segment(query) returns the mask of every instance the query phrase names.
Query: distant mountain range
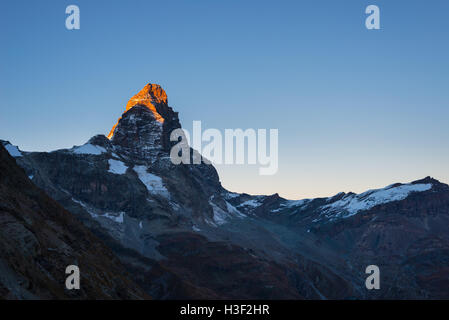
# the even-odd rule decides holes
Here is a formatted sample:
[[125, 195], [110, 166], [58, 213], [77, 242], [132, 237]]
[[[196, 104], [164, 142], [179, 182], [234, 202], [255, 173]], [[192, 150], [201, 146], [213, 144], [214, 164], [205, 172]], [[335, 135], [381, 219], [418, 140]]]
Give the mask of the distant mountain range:
[[[58, 297], [91, 298], [97, 294], [101, 298], [215, 299], [449, 299], [449, 186], [429, 177], [406, 184], [394, 184], [387, 187], [358, 194], [340, 193], [332, 197], [291, 201], [277, 195], [255, 196], [231, 192], [223, 188], [215, 168], [208, 163], [174, 165], [170, 160], [170, 133], [181, 126], [176, 112], [168, 105], [166, 92], [158, 85], [148, 84], [128, 102], [126, 109], [108, 136], [97, 135], [81, 146], [50, 152], [25, 152], [5, 141], [1, 143], [22, 169], [17, 168], [10, 156], [1, 148], [2, 159], [7, 165], [1, 168], [0, 237], [9, 240], [0, 242], [9, 248], [19, 245], [21, 249], [15, 252], [1, 248], [0, 269], [9, 270], [0, 274], [0, 296], [13, 298]], [[96, 247], [99, 256], [84, 260], [85, 270], [98, 271], [111, 276], [108, 289], [100, 282], [89, 276], [89, 290], [66, 292], [63, 288], [61, 264], [80, 260], [84, 255], [91, 256]], [[365, 267], [373, 264], [379, 266], [381, 273], [381, 286], [379, 290], [366, 290], [365, 285]], [[18, 258], [37, 270], [29, 275], [14, 264]], [[50, 245], [40, 234], [44, 231], [39, 224], [49, 225], [45, 230], [49, 239], [64, 239]], [[55, 249], [61, 260], [48, 251], [50, 247]], [[39, 187], [59, 203], [61, 207], [37, 188]], [[28, 205], [23, 205], [23, 198], [32, 198]], [[11, 231], [10, 219], [17, 226]], [[10, 233], [17, 234], [17, 239], [8, 237]]]

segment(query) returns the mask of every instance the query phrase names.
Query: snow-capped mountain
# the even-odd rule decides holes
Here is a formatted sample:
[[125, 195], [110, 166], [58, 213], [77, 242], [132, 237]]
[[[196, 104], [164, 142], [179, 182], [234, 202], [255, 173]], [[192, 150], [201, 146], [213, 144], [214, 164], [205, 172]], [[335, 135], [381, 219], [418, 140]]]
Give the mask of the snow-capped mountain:
[[231, 202], [248, 214], [269, 213], [281, 216], [286, 215], [299, 215], [304, 216], [305, 212], [313, 211], [315, 215], [315, 219], [311, 223], [317, 223], [322, 222], [326, 223], [338, 221], [340, 219], [345, 219], [376, 207], [397, 201], [401, 201], [416, 193], [425, 192], [436, 192], [433, 187], [443, 185], [438, 181], [428, 177], [425, 179], [406, 184], [398, 183], [393, 184], [380, 189], [374, 189], [358, 194], [341, 192], [334, 196], [326, 198], [307, 199], [297, 200], [289, 200], [281, 198], [275, 195], [277, 203], [270, 202], [269, 210], [265, 204], [266, 199], [271, 199], [274, 197], [262, 196], [253, 196], [245, 195], [244, 199], [240, 201], [240, 195], [236, 194], [231, 196]]
[[[405, 184], [396, 184], [358, 194], [344, 192], [328, 198], [286, 200], [277, 195], [255, 196], [231, 192], [222, 188], [216, 169], [210, 164], [174, 165], [170, 160], [170, 133], [181, 126], [176, 112], [169, 106], [165, 91], [159, 85], [149, 84], [129, 100], [123, 114], [107, 136], [97, 135], [83, 145], [51, 152], [24, 152], [7, 142], [2, 143], [32, 181], [71, 212], [103, 240], [117, 255], [142, 287], [155, 298], [339, 298], [394, 298], [404, 294], [411, 298], [434, 297], [449, 297], [442, 274], [449, 262], [449, 187], [431, 178]], [[376, 293], [364, 290], [364, 264], [383, 264], [385, 287]], [[412, 269], [411, 282], [398, 274]], [[433, 282], [425, 284], [422, 279], [432, 278]]]

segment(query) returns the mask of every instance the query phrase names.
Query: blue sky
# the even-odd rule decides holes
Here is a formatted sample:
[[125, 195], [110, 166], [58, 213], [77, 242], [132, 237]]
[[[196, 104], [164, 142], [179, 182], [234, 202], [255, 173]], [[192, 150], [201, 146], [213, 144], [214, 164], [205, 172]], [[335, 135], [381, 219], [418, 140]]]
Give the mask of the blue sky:
[[[50, 150], [82, 144], [95, 134], [108, 132], [123, 111], [128, 99], [148, 82], [159, 83], [167, 92], [170, 105], [179, 113], [182, 124], [189, 130], [193, 120], [201, 120], [204, 128], [279, 128], [279, 172], [274, 176], [259, 176], [257, 167], [235, 166], [218, 167], [222, 182], [229, 190], [259, 194], [279, 193], [289, 198], [328, 196], [344, 190], [358, 192], [396, 182], [406, 182], [429, 175], [449, 183], [449, 21], [449, 1], [314, 0], [294, 1], [99, 1], [38, 1], [2, 0], [0, 4], [0, 139], [6, 139], [26, 150]], [[65, 28], [65, 7], [70, 4], [78, 5], [81, 12], [81, 30], [69, 31]], [[366, 30], [364, 9], [371, 4], [379, 5], [381, 13], [381, 30]]]

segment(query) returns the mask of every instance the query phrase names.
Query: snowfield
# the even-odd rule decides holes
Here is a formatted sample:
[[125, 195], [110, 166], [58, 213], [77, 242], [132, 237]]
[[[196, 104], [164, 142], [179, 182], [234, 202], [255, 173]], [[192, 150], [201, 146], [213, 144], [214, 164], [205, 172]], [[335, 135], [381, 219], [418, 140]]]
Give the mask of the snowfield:
[[111, 159], [109, 161], [108, 159], [109, 167], [108, 173], [109, 172], [115, 174], [122, 175], [120, 174], [125, 174], [127, 170], [127, 167], [122, 161]]
[[330, 217], [335, 213], [335, 217], [347, 218], [361, 211], [370, 209], [377, 205], [405, 199], [411, 192], [421, 192], [429, 190], [432, 188], [432, 184], [405, 184], [394, 187], [390, 186], [380, 189], [370, 190], [360, 194], [347, 194], [341, 199], [328, 205], [322, 206], [323, 213]]

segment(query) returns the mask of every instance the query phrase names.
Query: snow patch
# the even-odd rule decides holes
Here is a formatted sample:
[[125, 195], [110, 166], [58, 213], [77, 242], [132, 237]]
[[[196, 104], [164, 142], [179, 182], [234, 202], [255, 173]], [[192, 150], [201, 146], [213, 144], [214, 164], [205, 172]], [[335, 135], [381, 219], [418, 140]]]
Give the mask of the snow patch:
[[218, 225], [222, 225], [222, 224], [226, 223], [226, 219], [228, 218], [228, 213], [213, 203], [214, 202], [209, 201], [209, 203], [211, 206], [213, 210], [213, 218], [214, 222]]
[[72, 196], [72, 201], [73, 201], [78, 204], [82, 206], [91, 216], [92, 218], [96, 218], [99, 216], [91, 210], [88, 205], [87, 206], [84, 202], [74, 199]]
[[121, 175], [126, 173], [127, 167], [122, 161], [111, 159], [108, 160], [109, 165], [109, 169], [108, 172], [115, 174]]
[[215, 223], [215, 224], [220, 225], [226, 223], [228, 218], [234, 217], [243, 218], [247, 217], [246, 215], [242, 213], [237, 209], [225, 200], [226, 208], [226, 210], [224, 210], [211, 201], [214, 197], [215, 196], [211, 196], [209, 200], [209, 204], [210, 204], [213, 210], [213, 219]]
[[[287, 200], [284, 203], [280, 204], [279, 208], [278, 208], [271, 210], [272, 213], [276, 213], [286, 209], [296, 208], [298, 207], [303, 207], [305, 208], [307, 203], [311, 201], [310, 199], [303, 199], [301, 200]], [[299, 210], [304, 209], [302, 208]]]
[[89, 143], [87, 143], [87, 144], [73, 148], [73, 152], [76, 154], [82, 154], [99, 155], [107, 152], [106, 149], [100, 146], [93, 145]]
[[244, 202], [237, 206], [239, 207], [243, 207], [248, 206], [254, 208], [258, 207], [262, 204], [255, 199], [250, 199], [252, 200], [248, 200]]
[[22, 157], [22, 154], [18, 148], [18, 147], [15, 146], [10, 144], [8, 144], [4, 146], [5, 148], [12, 157]]
[[301, 200], [288, 200], [288, 202], [284, 205], [286, 208], [290, 208], [295, 207], [302, 206], [311, 200], [309, 199], [303, 199]]
[[232, 205], [229, 202], [225, 201], [227, 208], [227, 210], [228, 212], [233, 214], [241, 218], [246, 217], [246, 215], [242, 213]]
[[163, 184], [163, 183], [162, 179], [158, 176], [151, 173], [147, 172], [147, 167], [145, 166], [135, 166], [133, 169], [137, 174], [139, 178], [146, 187], [149, 192], [153, 194], [157, 194], [161, 195], [165, 197], [169, 197], [169, 193], [168, 191]]
[[328, 217], [338, 217], [347, 218], [361, 211], [370, 209], [377, 205], [402, 200], [408, 197], [409, 194], [413, 192], [421, 192], [429, 190], [432, 188], [432, 184], [405, 184], [394, 187], [391, 185], [382, 189], [370, 190], [360, 194], [348, 194], [341, 199], [331, 204], [323, 206], [324, 212]]
[[119, 223], [123, 223], [124, 221], [124, 212], [120, 212], [118, 216], [108, 213], [103, 214], [105, 215], [98, 215], [98, 217], [104, 217], [114, 221], [114, 222]]
[[91, 217], [96, 219], [101, 218], [106, 218], [111, 220], [117, 223], [123, 223], [124, 221], [124, 217], [125, 213], [121, 212], [117, 215], [118, 214], [107, 213], [103, 214], [103, 215], [95, 213], [90, 206], [81, 201], [77, 200], [76, 199], [72, 197], [72, 201], [82, 206], [91, 216]]
[[238, 193], [230, 192], [226, 192], [224, 196], [227, 200], [239, 197], [241, 195]]

